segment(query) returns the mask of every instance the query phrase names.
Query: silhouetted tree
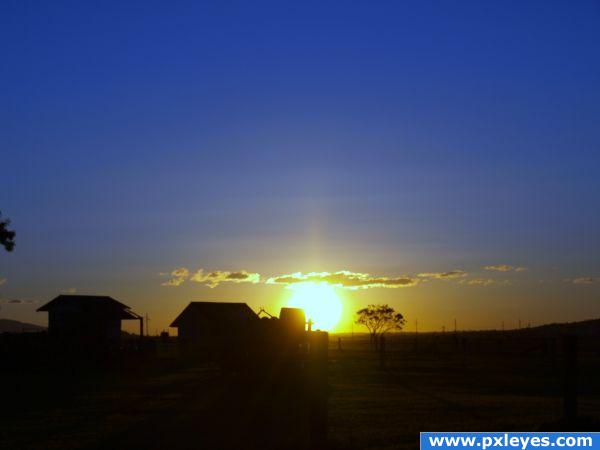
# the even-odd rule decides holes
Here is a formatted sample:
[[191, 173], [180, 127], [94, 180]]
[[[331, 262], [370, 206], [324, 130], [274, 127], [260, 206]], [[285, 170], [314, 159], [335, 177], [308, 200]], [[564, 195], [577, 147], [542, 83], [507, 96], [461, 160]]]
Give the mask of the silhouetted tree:
[[396, 330], [401, 330], [406, 321], [401, 313], [396, 312], [393, 308], [386, 304], [382, 305], [371, 305], [358, 311], [356, 323], [364, 326], [369, 330], [371, 341], [378, 349], [378, 337], [389, 331]]
[[14, 239], [16, 234], [14, 230], [9, 230], [8, 228], [10, 224], [10, 220], [6, 219], [2, 220], [0, 211], [0, 243], [5, 249], [5, 250], [9, 252], [13, 250], [15, 245]]

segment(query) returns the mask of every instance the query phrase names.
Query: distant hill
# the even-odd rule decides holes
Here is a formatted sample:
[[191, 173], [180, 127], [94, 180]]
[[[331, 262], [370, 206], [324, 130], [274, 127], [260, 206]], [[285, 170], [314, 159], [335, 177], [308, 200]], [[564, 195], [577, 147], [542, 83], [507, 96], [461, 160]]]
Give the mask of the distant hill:
[[538, 333], [546, 335], [565, 334], [588, 335], [600, 335], [600, 319], [594, 319], [579, 322], [559, 323], [553, 323], [514, 331], [528, 331], [534, 333]]
[[11, 333], [32, 332], [36, 332], [45, 331], [46, 327], [41, 326], [8, 319], [0, 319], [0, 333]]
[[[506, 334], [528, 336], [540, 336], [551, 337], [561, 335], [570, 334], [583, 336], [592, 335], [600, 336], [600, 319], [592, 319], [578, 322], [553, 323], [530, 327], [526, 327], [519, 329], [510, 329], [503, 332]], [[503, 331], [497, 330], [487, 330], [467, 331], [467, 333], [481, 334], [500, 333]]]

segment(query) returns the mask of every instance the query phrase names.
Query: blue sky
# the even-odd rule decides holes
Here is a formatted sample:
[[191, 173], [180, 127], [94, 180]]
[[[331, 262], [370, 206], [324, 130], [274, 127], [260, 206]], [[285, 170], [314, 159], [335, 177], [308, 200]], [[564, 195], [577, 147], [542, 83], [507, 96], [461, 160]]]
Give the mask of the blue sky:
[[[357, 305], [380, 296], [399, 308], [441, 322], [439, 315], [460, 312], [473, 327], [493, 325], [485, 316], [499, 308], [512, 318], [524, 302], [534, 316], [552, 320], [597, 316], [598, 283], [566, 283], [577, 277], [600, 278], [600, 176], [600, 57], [600, 7], [597, 2], [176, 2], [116, 2], [93, 6], [84, 2], [6, 2], [0, 6], [0, 34], [3, 50], [0, 65], [0, 143], [2, 166], [1, 212], [11, 218], [18, 233], [16, 252], [0, 254], [0, 297], [47, 300], [62, 290], [111, 293], [139, 310], [150, 310], [163, 328], [170, 316], [193, 298], [244, 298], [255, 304], [276, 304], [283, 294], [274, 287], [249, 285], [164, 287], [160, 274], [181, 267], [258, 272], [264, 277], [283, 273], [345, 270], [388, 277], [460, 269], [474, 274], [487, 265], [504, 264], [529, 268], [508, 286], [491, 285], [475, 292], [464, 285], [370, 290], [352, 294]], [[40, 322], [31, 306], [3, 304], [2, 315]]]

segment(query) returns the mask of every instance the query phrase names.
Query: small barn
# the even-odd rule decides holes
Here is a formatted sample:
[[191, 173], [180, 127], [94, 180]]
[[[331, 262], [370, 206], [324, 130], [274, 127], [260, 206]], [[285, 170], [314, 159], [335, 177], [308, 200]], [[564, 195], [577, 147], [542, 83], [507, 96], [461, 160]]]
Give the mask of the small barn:
[[37, 312], [48, 312], [48, 332], [50, 336], [64, 340], [69, 340], [81, 344], [105, 344], [118, 343], [121, 336], [121, 320], [138, 320], [140, 324], [140, 334], [142, 334], [143, 326], [143, 319], [135, 313], [126, 305], [108, 296], [74, 295], [60, 295], [39, 308]]
[[256, 325], [260, 320], [258, 316], [246, 303], [220, 302], [191, 302], [179, 315], [170, 326], [178, 329], [179, 340], [184, 343], [208, 347], [226, 345], [251, 333]]

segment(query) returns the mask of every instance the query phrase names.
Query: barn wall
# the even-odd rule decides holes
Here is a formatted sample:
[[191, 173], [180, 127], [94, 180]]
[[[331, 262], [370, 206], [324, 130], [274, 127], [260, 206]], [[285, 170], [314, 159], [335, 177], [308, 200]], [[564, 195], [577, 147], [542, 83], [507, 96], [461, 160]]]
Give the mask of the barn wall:
[[121, 334], [121, 321], [119, 316], [109, 315], [78, 314], [77, 312], [68, 310], [64, 311], [58, 310], [49, 311], [49, 319], [48, 333], [54, 336], [84, 341], [105, 342], [115, 342], [120, 340]]

